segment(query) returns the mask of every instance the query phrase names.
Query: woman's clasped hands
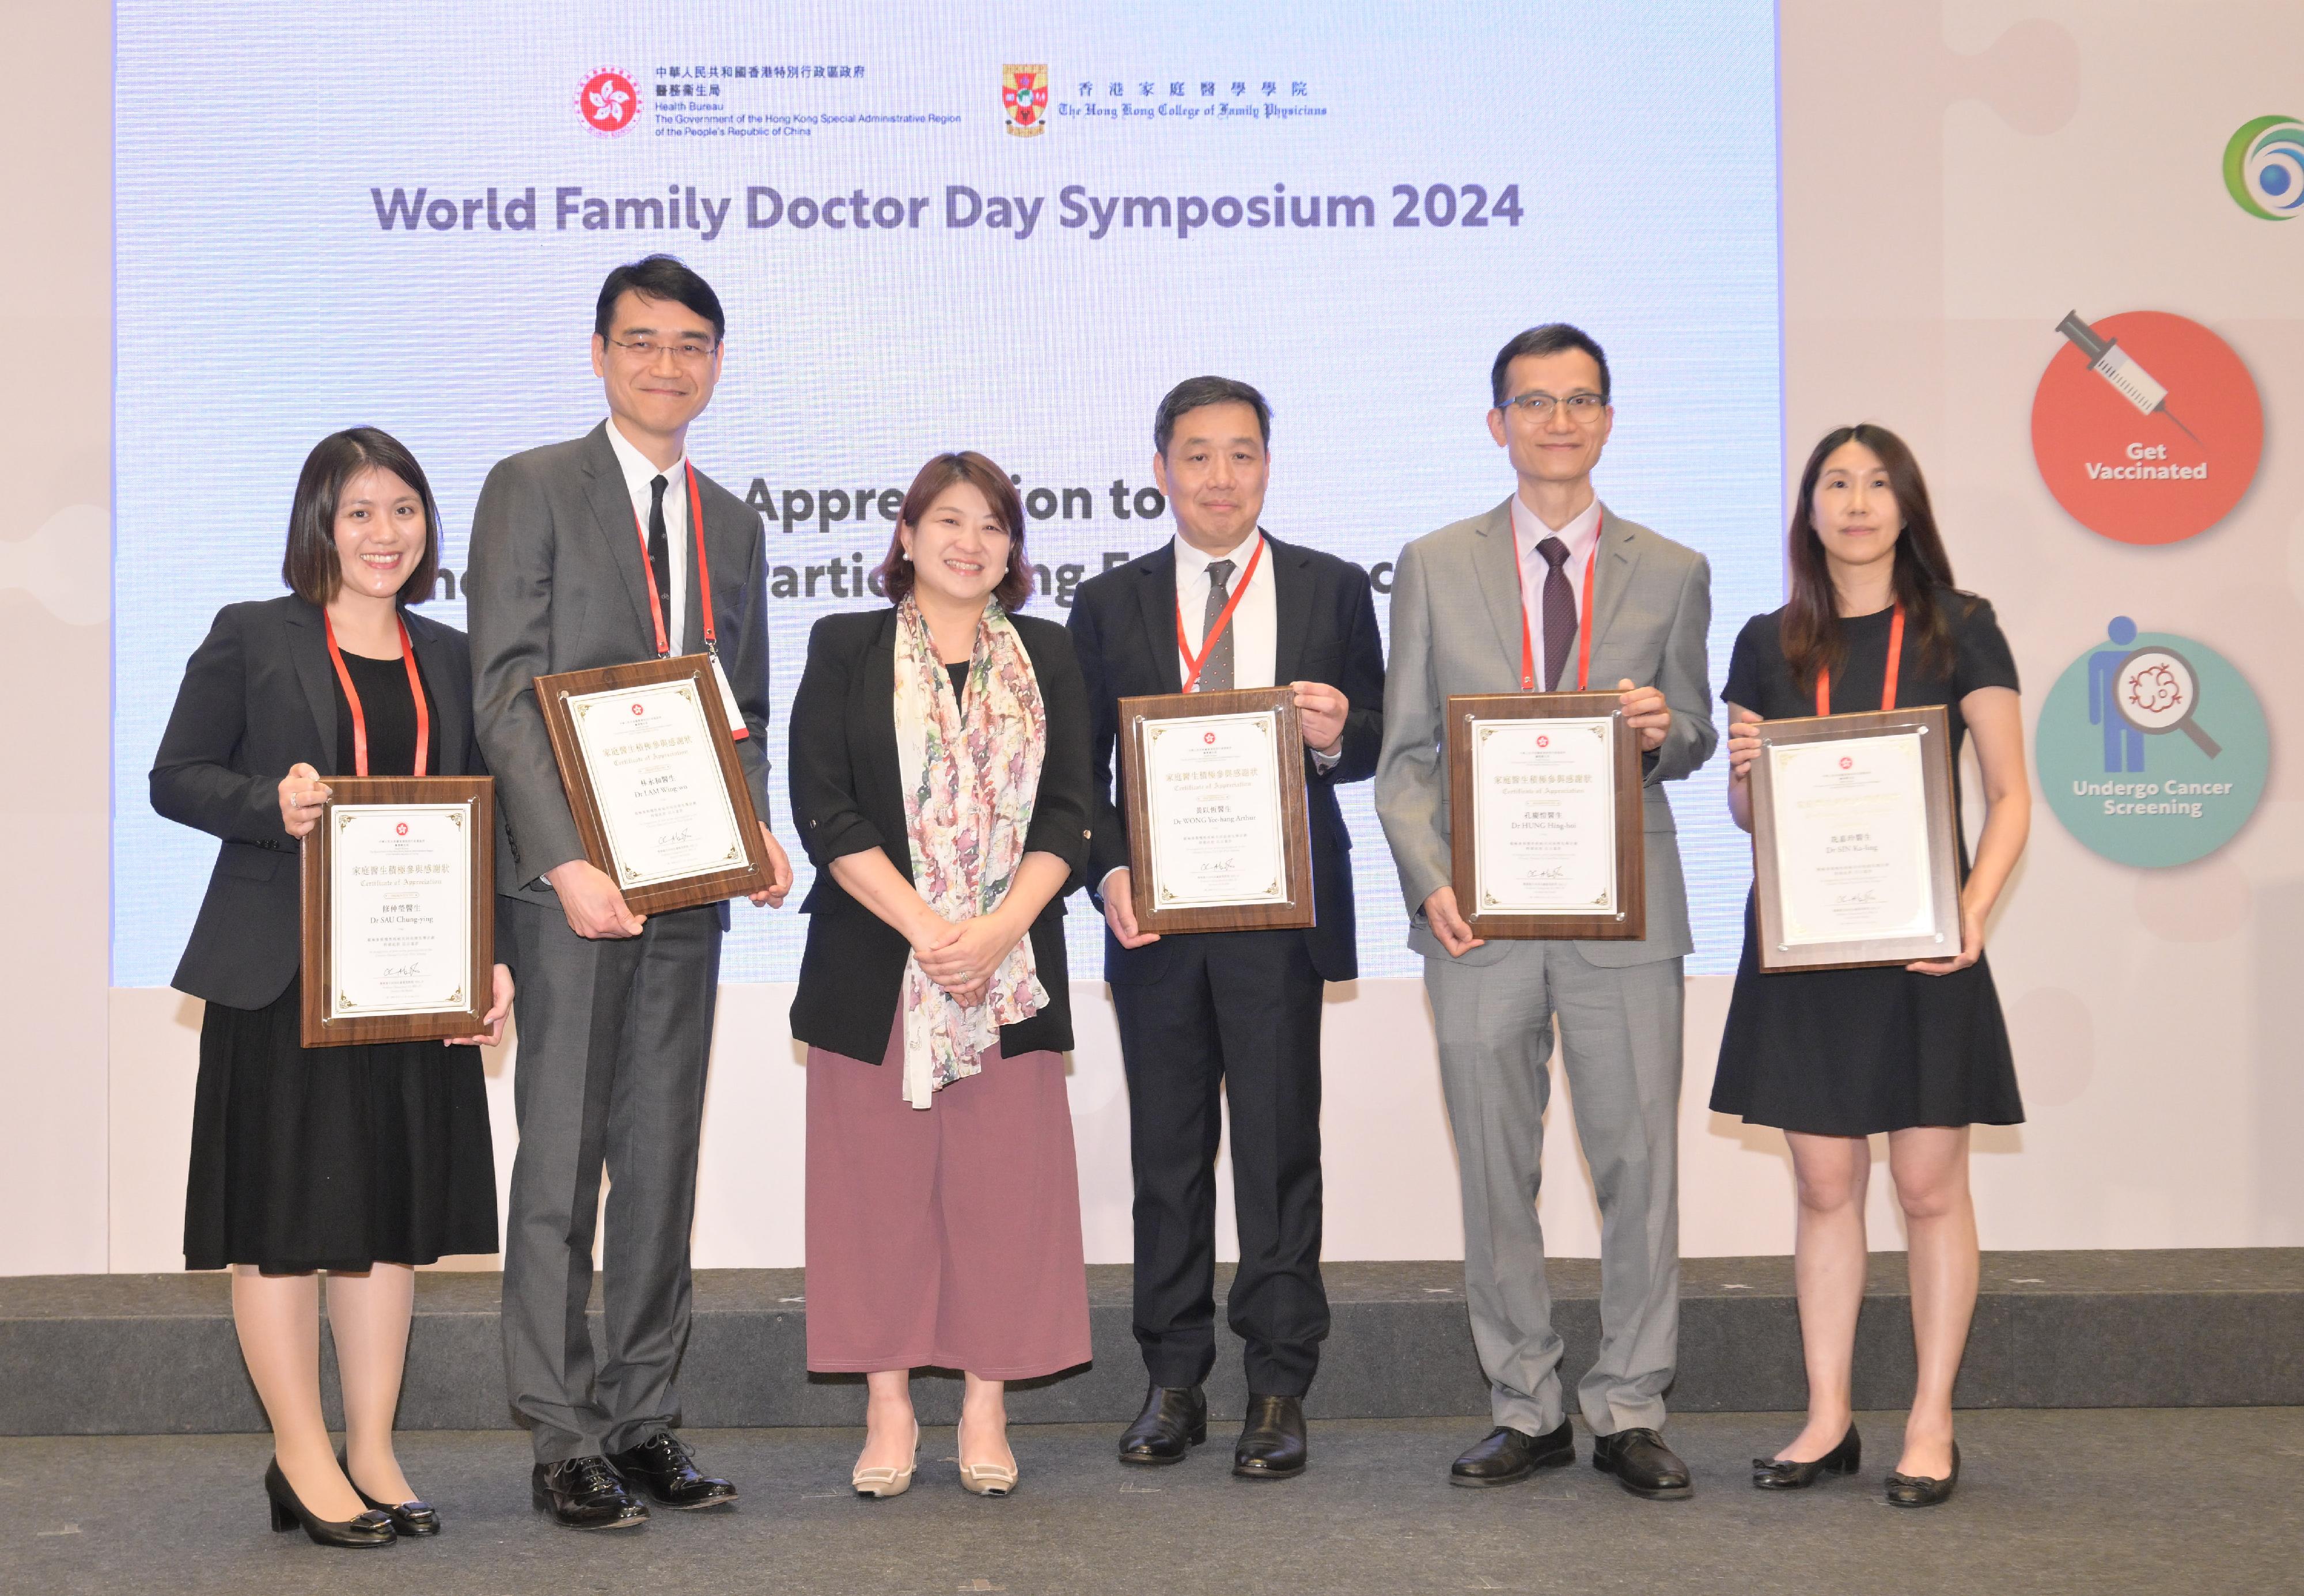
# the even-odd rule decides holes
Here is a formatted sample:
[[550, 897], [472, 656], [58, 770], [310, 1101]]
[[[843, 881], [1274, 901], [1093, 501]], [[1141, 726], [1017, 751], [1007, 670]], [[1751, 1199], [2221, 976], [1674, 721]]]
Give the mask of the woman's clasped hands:
[[931, 913], [919, 933], [912, 939], [912, 949], [922, 972], [964, 1006], [973, 1006], [985, 1001], [990, 979], [1024, 933], [1003, 911], [996, 911], [954, 924]]

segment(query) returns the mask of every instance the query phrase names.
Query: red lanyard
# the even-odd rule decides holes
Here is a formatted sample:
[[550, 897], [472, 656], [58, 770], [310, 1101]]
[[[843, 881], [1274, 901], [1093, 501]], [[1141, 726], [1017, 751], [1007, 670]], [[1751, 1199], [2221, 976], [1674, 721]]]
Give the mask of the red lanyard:
[[[324, 610], [324, 625], [328, 652], [352, 717], [355, 776], [367, 777], [369, 773], [367, 732], [363, 707], [334, 632], [332, 621]], [[413, 775], [426, 774], [429, 736], [428, 709], [410, 635], [403, 618], [396, 617], [402, 647], [402, 658], [408, 678], [417, 723]]]
[[[716, 638], [707, 561], [703, 533], [700, 496], [692, 463], [683, 462], [690, 504], [690, 519], [696, 548], [698, 585], [700, 600], [706, 652], [716, 654]], [[671, 651], [651, 557], [648, 546], [648, 536], [635, 506], [635, 518], [658, 658], [667, 657]]]
[[1264, 545], [1260, 534], [1239, 585], [1232, 593], [1226, 604], [1202, 641], [1202, 648], [1196, 658], [1187, 639], [1180, 595], [1177, 612], [1177, 639], [1180, 652], [1189, 667], [1182, 690], [1188, 693], [1196, 691], [1198, 680], [1215, 644], [1228, 626], [1259, 564]]
[[[1881, 708], [1884, 713], [1895, 708], [1905, 618], [1904, 607], [1899, 601], [1893, 607], [1885, 671]], [[1816, 688], [1817, 714], [1820, 716], [1831, 714], [1828, 669], [1819, 668]]]
[[[1588, 688], [1588, 670], [1593, 609], [1594, 574], [1598, 544], [1597, 530], [1588, 561], [1582, 586], [1578, 654], [1578, 676], [1576, 691], [1583, 691]], [[1531, 629], [1527, 609], [1525, 586], [1519, 584], [1521, 601], [1522, 644], [1520, 689], [1525, 692], [1537, 690]]]

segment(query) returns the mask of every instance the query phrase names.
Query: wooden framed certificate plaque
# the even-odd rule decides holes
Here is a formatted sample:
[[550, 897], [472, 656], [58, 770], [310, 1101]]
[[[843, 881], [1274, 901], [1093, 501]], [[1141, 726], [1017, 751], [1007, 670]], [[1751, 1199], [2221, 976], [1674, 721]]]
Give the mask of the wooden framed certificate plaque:
[[307, 1048], [479, 1035], [492, 999], [495, 883], [493, 784], [488, 777], [329, 778], [330, 797], [301, 848], [302, 899], [301, 1039]]
[[1476, 937], [1502, 940], [1639, 940], [1646, 935], [1642, 783], [1638, 736], [1628, 726], [1616, 692], [1452, 696], [1447, 700], [1452, 878], [1460, 911]]
[[1122, 698], [1119, 701], [1122, 777], [1129, 799], [1131, 889], [1139, 929], [1161, 933], [1309, 927], [1316, 923], [1300, 719], [1290, 688], [1279, 687]]
[[1942, 705], [1762, 722], [1760, 753], [1750, 770], [1759, 966], [1763, 972], [1859, 967], [1955, 957], [1961, 946], [1958, 860], [1948, 717]]
[[740, 764], [710, 655], [700, 654], [537, 677], [534, 685], [574, 820], [589, 861], [614, 881], [632, 911], [647, 915], [707, 904], [765, 890], [769, 882], [756, 810]]

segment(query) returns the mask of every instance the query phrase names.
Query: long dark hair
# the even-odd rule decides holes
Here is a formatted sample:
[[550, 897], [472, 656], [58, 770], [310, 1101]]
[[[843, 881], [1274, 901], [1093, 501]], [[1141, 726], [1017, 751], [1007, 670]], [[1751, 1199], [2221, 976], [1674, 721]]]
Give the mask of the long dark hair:
[[1812, 524], [1814, 494], [1828, 457], [1848, 443], [1859, 443], [1880, 459], [1904, 525], [1893, 548], [1893, 596], [1905, 609], [1907, 634], [1918, 643], [1923, 661], [1934, 671], [1948, 669], [1953, 648], [1944, 601], [1952, 592], [1953, 575], [1937, 527], [1923, 475], [1910, 450], [1897, 435], [1877, 425], [1861, 423], [1832, 430], [1817, 443], [1804, 469], [1792, 510], [1787, 545], [1791, 592], [1781, 623], [1782, 646], [1794, 681], [1803, 691], [1813, 686], [1818, 669], [1839, 671], [1846, 650], [1835, 594], [1819, 535]]
[[990, 595], [1007, 612], [1014, 612], [1028, 602], [1033, 591], [1034, 573], [1025, 556], [1023, 510], [1009, 475], [979, 452], [965, 451], [938, 454], [920, 469], [904, 497], [898, 525], [884, 559], [875, 573], [887, 599], [898, 604], [914, 590], [915, 568], [904, 556], [901, 536], [902, 526], [917, 528], [940, 494], [958, 482], [968, 482], [983, 494], [993, 514], [1010, 536], [1006, 571]]
[[302, 467], [294, 496], [283, 567], [283, 582], [307, 602], [323, 609], [336, 595], [341, 578], [333, 526], [343, 491], [352, 477], [371, 468], [388, 471], [414, 489], [421, 501], [427, 526], [424, 550], [394, 596], [399, 606], [424, 603], [432, 596], [440, 559], [440, 519], [434, 496], [422, 469], [404, 445], [377, 427], [357, 426], [325, 436], [311, 451]]

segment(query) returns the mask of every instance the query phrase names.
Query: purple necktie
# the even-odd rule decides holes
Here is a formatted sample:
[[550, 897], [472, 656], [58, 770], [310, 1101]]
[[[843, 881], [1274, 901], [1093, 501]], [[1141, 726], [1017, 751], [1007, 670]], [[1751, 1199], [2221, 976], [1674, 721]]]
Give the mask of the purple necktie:
[[1556, 691], [1576, 633], [1578, 621], [1574, 594], [1563, 569], [1570, 550], [1557, 536], [1546, 536], [1536, 547], [1549, 566], [1541, 596], [1545, 661], [1545, 691]]

